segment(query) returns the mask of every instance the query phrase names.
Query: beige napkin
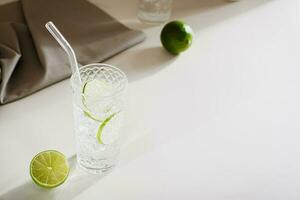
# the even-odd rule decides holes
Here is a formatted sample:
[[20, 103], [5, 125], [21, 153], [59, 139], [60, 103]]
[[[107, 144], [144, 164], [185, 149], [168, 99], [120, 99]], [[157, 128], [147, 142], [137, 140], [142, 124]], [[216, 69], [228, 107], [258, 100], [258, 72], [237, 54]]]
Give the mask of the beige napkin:
[[83, 65], [95, 62], [100, 62], [144, 40], [145, 36], [142, 32], [131, 30], [118, 22], [106, 13], [87, 1], [83, 0], [21, 0], [20, 2], [16, 2], [4, 5], [0, 7], [0, 73], [1, 77], [0, 90], [0, 104], [4, 104], [21, 98], [57, 82], [69, 77], [71, 72], [66, 55], [57, 43], [47, 31], [44, 26], [47, 21], [53, 21], [73, 47], [78, 58], [78, 62]]

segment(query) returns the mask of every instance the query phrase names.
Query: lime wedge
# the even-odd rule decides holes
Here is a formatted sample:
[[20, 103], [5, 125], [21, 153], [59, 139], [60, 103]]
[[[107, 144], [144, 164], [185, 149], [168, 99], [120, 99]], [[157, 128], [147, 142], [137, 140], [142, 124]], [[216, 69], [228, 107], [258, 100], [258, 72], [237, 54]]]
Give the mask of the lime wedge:
[[97, 136], [96, 134], [97, 139], [100, 144], [110, 144], [114, 142], [116, 138], [112, 135], [104, 134], [103, 131], [104, 128], [107, 124], [117, 113], [113, 113], [102, 122], [98, 129]]
[[61, 153], [57, 151], [53, 150], [49, 150], [38, 153], [31, 161], [30, 166], [30, 175], [32, 179], [38, 186], [46, 188], [52, 188], [56, 187], [60, 185], [65, 181], [68, 176], [69, 172], [69, 166], [66, 157]]

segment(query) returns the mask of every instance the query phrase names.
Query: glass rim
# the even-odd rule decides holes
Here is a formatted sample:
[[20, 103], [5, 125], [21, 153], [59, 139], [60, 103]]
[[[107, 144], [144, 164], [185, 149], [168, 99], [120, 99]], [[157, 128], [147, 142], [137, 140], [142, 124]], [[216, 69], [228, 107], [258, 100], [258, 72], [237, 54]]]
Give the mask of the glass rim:
[[[117, 67], [109, 64], [101, 63], [93, 63], [85, 65], [79, 67], [79, 73], [81, 69], [87, 68], [92, 66], [108, 68], [112, 69], [119, 72], [122, 76], [124, 79], [122, 86], [115, 92], [114, 93], [109, 95], [104, 95], [100, 97], [103, 98], [110, 98], [118, 95], [125, 91], [127, 88], [128, 83], [128, 79], [125, 73]], [[78, 89], [81, 96], [85, 96], [82, 92], [81, 90], [82, 86], [83, 83], [84, 85], [84, 81], [82, 84], [79, 84], [79, 82], [75, 80], [75, 76], [76, 78], [78, 76], [76, 72], [75, 74], [72, 74], [70, 79], [71, 85], [73, 89]]]

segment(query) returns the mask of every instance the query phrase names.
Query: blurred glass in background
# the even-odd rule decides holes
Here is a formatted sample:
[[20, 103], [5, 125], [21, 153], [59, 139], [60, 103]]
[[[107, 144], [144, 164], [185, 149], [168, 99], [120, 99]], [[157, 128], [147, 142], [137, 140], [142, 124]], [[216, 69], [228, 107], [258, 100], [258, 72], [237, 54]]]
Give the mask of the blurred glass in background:
[[138, 9], [138, 17], [141, 21], [151, 23], [161, 23], [166, 21], [170, 18], [172, 7], [172, 0], [139, 0]]

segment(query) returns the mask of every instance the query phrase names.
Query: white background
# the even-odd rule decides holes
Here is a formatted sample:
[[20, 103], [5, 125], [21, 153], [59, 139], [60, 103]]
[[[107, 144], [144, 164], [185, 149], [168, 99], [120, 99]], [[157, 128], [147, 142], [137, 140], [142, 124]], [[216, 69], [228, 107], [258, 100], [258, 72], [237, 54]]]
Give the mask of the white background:
[[300, 199], [300, 63], [300, 0], [246, 0], [234, 3], [229, 3], [222, 0], [175, 0], [172, 19], [181, 19], [191, 25], [195, 33], [193, 45], [188, 51], [176, 57], [170, 55], [161, 48], [159, 37], [161, 26], [142, 25], [136, 18], [137, 0], [122, 1], [118, 0], [93, 0], [94, 3], [128, 26], [137, 29], [144, 30], [147, 35], [147, 41], [105, 62], [118, 66], [127, 73], [130, 81], [128, 119], [123, 133], [124, 141], [120, 163], [116, 169], [104, 177], [91, 176], [74, 172], [66, 183], [57, 190], [47, 191], [36, 188], [31, 182], [28, 169], [31, 158], [37, 153], [46, 149], [56, 149], [66, 154], [72, 160], [75, 153], [75, 144], [72, 126], [72, 117], [71, 94], [69, 80], [61, 82], [19, 101], [0, 107], [0, 200], [22, 199], [39, 200], [61, 199], [152, 200], [156, 199], [253, 200], [296, 200]]

